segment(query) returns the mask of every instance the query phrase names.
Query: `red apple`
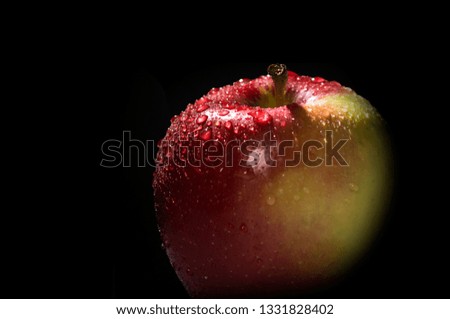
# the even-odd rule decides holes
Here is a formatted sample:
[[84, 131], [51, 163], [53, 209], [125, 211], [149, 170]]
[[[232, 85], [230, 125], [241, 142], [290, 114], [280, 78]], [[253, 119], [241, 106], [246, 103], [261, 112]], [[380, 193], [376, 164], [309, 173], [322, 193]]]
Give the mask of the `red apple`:
[[369, 103], [350, 89], [318, 77], [301, 76], [287, 71], [284, 65], [271, 65], [268, 75], [252, 80], [240, 80], [232, 85], [213, 89], [173, 119], [165, 137], [161, 143], [153, 183], [158, 221], [163, 242], [172, 265], [190, 295], [194, 297], [245, 297], [276, 296], [307, 292], [326, 285], [342, 275], [366, 252], [379, 228], [388, 197], [390, 184], [390, 154], [382, 118]]

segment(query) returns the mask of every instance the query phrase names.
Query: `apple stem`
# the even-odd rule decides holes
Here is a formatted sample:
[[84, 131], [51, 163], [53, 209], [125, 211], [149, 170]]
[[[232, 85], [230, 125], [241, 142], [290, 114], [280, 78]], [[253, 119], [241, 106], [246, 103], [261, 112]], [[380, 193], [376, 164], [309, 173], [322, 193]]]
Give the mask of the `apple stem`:
[[286, 86], [288, 78], [288, 73], [286, 65], [282, 64], [271, 64], [268, 68], [268, 74], [272, 77], [274, 84], [275, 96], [276, 106], [280, 106], [285, 105], [285, 100]]

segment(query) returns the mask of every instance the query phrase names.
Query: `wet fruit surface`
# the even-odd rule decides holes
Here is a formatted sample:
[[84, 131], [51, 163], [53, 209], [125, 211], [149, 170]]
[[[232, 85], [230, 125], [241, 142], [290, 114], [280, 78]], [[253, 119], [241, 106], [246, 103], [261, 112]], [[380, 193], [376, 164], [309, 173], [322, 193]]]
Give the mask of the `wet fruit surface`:
[[[241, 80], [230, 86], [212, 90], [173, 119], [158, 152], [158, 164], [153, 183], [158, 220], [164, 246], [176, 272], [191, 296], [199, 297], [246, 296], [274, 296], [301, 292], [322, 286], [338, 277], [354, 263], [367, 248], [380, 222], [389, 189], [389, 156], [381, 119], [371, 105], [352, 91], [335, 82], [330, 82], [318, 77], [312, 78], [289, 72], [286, 88], [286, 105], [275, 105], [273, 82], [269, 75], [253, 80]], [[336, 145], [339, 140], [346, 141], [340, 150], [347, 166], [333, 159], [326, 164], [328, 145]], [[324, 159], [323, 165], [314, 167], [297, 160], [296, 153], [311, 160]], [[322, 147], [313, 147], [304, 155], [304, 144], [309, 141], [320, 141]], [[284, 142], [284, 147], [266, 148], [263, 143], [268, 138], [278, 146]], [[264, 160], [270, 153], [270, 162]], [[325, 131], [333, 132], [331, 137]]]

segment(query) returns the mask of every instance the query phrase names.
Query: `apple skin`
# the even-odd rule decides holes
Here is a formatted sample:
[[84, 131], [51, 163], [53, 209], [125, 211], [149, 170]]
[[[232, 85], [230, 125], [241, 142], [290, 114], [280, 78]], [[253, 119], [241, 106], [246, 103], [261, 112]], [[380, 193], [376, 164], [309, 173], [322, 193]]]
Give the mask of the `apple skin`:
[[[241, 80], [229, 86], [212, 90], [173, 119], [159, 150], [153, 184], [158, 222], [163, 243], [171, 263], [191, 297], [267, 297], [300, 295], [325, 287], [342, 277], [367, 251], [380, 228], [389, 198], [391, 182], [391, 153], [383, 121], [371, 104], [348, 88], [321, 78], [312, 78], [289, 72], [286, 88], [286, 106], [275, 106], [274, 85], [270, 76], [263, 76], [254, 80]], [[230, 141], [263, 140], [266, 132], [271, 132], [278, 142], [292, 140], [295, 146], [284, 154], [286, 158], [292, 158], [293, 151], [300, 150], [305, 141], [314, 140], [334, 144], [340, 139], [348, 140], [339, 152], [348, 164], [343, 166], [334, 161], [332, 165], [309, 166], [302, 163], [294, 167], [288, 167], [280, 160], [275, 167], [260, 166], [256, 168], [239, 165], [239, 160], [249, 158], [239, 151], [224, 151], [232, 160], [231, 168], [223, 163], [217, 167], [182, 165], [187, 157], [205, 158], [207, 154], [192, 148], [192, 140], [203, 144], [216, 142], [225, 145]], [[324, 149], [310, 149], [310, 158], [325, 158]], [[333, 132], [333, 141], [325, 140], [327, 130]], [[281, 160], [282, 155], [275, 153], [274, 157]]]

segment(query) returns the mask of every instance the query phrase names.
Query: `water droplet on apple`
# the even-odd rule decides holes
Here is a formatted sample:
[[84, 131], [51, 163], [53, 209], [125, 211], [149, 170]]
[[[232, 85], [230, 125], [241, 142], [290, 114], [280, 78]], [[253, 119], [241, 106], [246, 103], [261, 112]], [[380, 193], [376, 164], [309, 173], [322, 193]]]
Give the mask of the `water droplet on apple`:
[[208, 121], [206, 124], [207, 126], [211, 126], [212, 125], [212, 121]]
[[252, 112], [248, 115], [251, 115], [253, 118], [255, 123], [259, 124], [260, 125], [266, 125], [271, 123], [272, 121], [272, 116], [266, 112], [265, 111], [257, 110], [259, 111]]
[[218, 113], [219, 116], [225, 116], [229, 114], [231, 112], [227, 110], [220, 110]]
[[229, 121], [228, 121], [224, 124], [226, 125], [224, 125], [227, 130], [231, 130], [232, 128], [232, 123]]
[[230, 109], [234, 109], [235, 107], [235, 105], [233, 104], [226, 104], [222, 106], [225, 108]]
[[324, 78], [320, 77], [316, 77], [312, 78], [312, 81], [317, 83], [321, 83], [326, 81]]
[[186, 268], [186, 272], [189, 276], [193, 276], [193, 274], [192, 270], [188, 267]]
[[358, 192], [359, 190], [359, 186], [353, 183], [351, 183], [350, 182], [349, 187], [352, 192]]
[[191, 116], [189, 116], [186, 120], [186, 122], [190, 123], [194, 121], [194, 118]]
[[202, 139], [204, 141], [210, 140], [212, 135], [211, 130], [210, 132], [209, 130], [204, 132], [200, 135], [200, 139]]
[[198, 106], [196, 110], [196, 112], [198, 112], [199, 113], [204, 111], [209, 108], [209, 105], [205, 104], [201, 104], [203, 105]]
[[206, 115], [202, 115], [198, 117], [196, 122], [197, 124], [201, 124], [205, 122], [208, 118], [208, 116]]
[[201, 126], [196, 127], [193, 131], [194, 133], [199, 131], [204, 128], [202, 127], [204, 126], [199, 125]]
[[206, 276], [202, 277], [206, 280], [208, 279], [208, 276]]
[[270, 195], [269, 195], [266, 200], [266, 203], [270, 206], [274, 205], [276, 201], [275, 197]]
[[241, 231], [245, 233], [246, 233], [248, 232], [248, 228], [246, 224], [244, 223], [243, 222], [240, 226], [240, 231]]

